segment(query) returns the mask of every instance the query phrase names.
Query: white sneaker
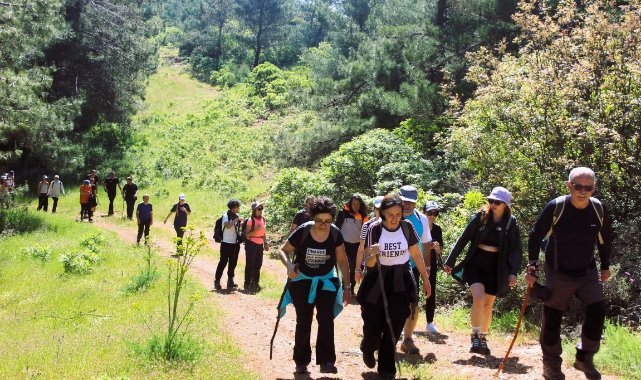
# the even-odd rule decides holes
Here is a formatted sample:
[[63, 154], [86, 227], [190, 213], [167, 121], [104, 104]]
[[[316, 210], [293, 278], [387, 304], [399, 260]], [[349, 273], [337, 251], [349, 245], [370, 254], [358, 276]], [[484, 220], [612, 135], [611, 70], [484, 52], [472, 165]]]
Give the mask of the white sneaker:
[[439, 331], [435, 325], [433, 324], [435, 323], [428, 323], [426, 329], [427, 332], [431, 334], [438, 334], [439, 332]]

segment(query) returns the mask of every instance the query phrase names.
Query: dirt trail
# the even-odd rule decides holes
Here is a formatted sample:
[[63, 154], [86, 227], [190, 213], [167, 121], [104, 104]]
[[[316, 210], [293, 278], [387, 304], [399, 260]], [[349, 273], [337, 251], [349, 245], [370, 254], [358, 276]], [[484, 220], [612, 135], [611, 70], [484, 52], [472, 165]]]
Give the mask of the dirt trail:
[[[276, 301], [262, 299], [254, 295], [246, 294], [241, 288], [231, 292], [224, 289], [217, 292], [213, 291], [209, 293], [225, 311], [225, 320], [222, 326], [228, 326], [228, 332], [239, 345], [244, 355], [243, 365], [262, 375], [262, 379], [294, 379], [292, 358], [295, 327], [295, 310], [290, 306], [281, 321], [274, 345], [273, 360], [269, 361], [269, 345], [274, 326]], [[493, 377], [511, 338], [506, 336], [491, 336], [489, 344], [494, 353], [488, 357], [469, 353], [469, 336], [460, 332], [445, 331], [437, 337], [426, 335], [423, 326], [418, 326], [415, 341], [422, 355], [409, 356], [399, 353], [400, 358], [414, 364], [431, 363], [429, 373], [432, 378], [439, 379], [452, 378], [489, 379]], [[377, 379], [377, 374], [363, 365], [359, 346], [362, 324], [359, 306], [353, 304], [347, 306], [335, 321], [335, 337], [338, 360], [336, 364], [339, 370], [337, 375], [320, 374], [312, 356], [312, 364], [308, 367], [311, 375], [297, 378], [314, 379]], [[502, 376], [505, 379], [542, 379], [540, 347], [536, 341], [515, 346]], [[190, 272], [208, 289], [212, 289], [214, 273], [217, 260], [210, 257], [196, 257]], [[108, 218], [97, 218], [96, 225], [116, 233], [124, 241], [135, 243], [136, 231], [134, 224], [128, 229], [110, 222]], [[284, 270], [279, 261], [270, 259], [266, 255], [262, 270], [284, 278]], [[154, 243], [160, 255], [167, 258], [176, 250], [169, 240], [155, 238]], [[566, 365], [564, 369], [567, 379], [584, 379], [583, 374]], [[237, 269], [236, 282], [242, 284], [243, 273]], [[161, 224], [152, 227], [152, 234], [154, 228], [172, 228]], [[312, 331], [312, 351], [314, 346], [316, 331]], [[239, 261], [244, 261], [244, 253], [241, 249]], [[210, 241], [211, 246], [218, 250], [218, 244]], [[617, 379], [605, 375], [603, 379]], [[226, 273], [221, 283], [225, 284]]]

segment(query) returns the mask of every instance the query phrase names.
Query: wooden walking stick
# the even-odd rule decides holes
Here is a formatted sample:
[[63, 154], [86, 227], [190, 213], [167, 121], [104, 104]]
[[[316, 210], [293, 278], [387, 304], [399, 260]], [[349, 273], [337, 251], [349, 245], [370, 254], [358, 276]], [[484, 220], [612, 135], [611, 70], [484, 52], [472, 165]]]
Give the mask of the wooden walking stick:
[[502, 371], [512, 349], [519, 332], [523, 316], [524, 316], [526, 309], [528, 305], [530, 294], [533, 286], [529, 285], [528, 286], [524, 299], [520, 312], [515, 331], [513, 338], [509, 347], [503, 359], [500, 364], [498, 369], [494, 377], [499, 377], [501, 371]]

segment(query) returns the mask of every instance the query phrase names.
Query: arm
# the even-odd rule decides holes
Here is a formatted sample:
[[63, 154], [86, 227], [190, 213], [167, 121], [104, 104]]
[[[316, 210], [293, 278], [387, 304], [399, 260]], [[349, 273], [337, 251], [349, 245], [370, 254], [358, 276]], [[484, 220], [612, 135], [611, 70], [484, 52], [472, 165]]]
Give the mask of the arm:
[[341, 246], [336, 247], [336, 258], [337, 264], [340, 269], [343, 279], [342, 281], [343, 285], [343, 304], [345, 305], [350, 302], [351, 294], [351, 290], [349, 274], [350, 273], [349, 264], [347, 258], [344, 244], [339, 245]]
[[169, 218], [174, 212], [175, 211], [170, 211], [166, 218], [165, 218], [163, 223], [166, 223]]
[[445, 262], [444, 267], [445, 271], [449, 273], [449, 272], [456, 262], [457, 257], [459, 256], [465, 246], [471, 241], [475, 234], [478, 228], [478, 225], [481, 219], [481, 212], [475, 214], [475, 215], [468, 224], [462, 234], [457, 241], [452, 249]]
[[545, 206], [528, 235], [528, 258], [530, 262], [535, 261], [539, 259], [539, 253], [541, 249], [541, 242], [547, 234], [552, 226], [552, 222], [555, 206], [555, 201], [551, 201]]
[[357, 252], [357, 255], [355, 263], [355, 279], [356, 283], [360, 283], [361, 282], [363, 277], [362, 266], [365, 247], [364, 246], [365, 244], [365, 240], [361, 238]]
[[604, 243], [600, 244], [597, 239], [597, 248], [599, 253], [601, 273], [601, 281], [608, 281], [611, 275], [609, 268], [610, 264], [610, 260], [611, 250], [613, 239], [613, 233], [610, 216], [607, 208], [604, 205], [604, 212], [603, 225], [601, 228], [601, 235], [603, 239]]
[[410, 254], [417, 268], [422, 279], [424, 295], [429, 298], [431, 294], [431, 287], [427, 270], [422, 256], [419, 248], [417, 243], [409, 247]]
[[137, 224], [140, 224], [139, 212], [139, 208], [137, 206], [136, 210], [136, 214]]
[[63, 184], [64, 183], [60, 182], [61, 194], [64, 196], [66, 196]]
[[281, 248], [279, 254], [279, 258], [281, 262], [287, 269], [287, 274], [289, 278], [294, 279], [298, 274], [296, 266], [291, 262], [290, 255], [295, 251], [295, 247], [287, 240]]
[[151, 217], [150, 221], [150, 225], [153, 225], [153, 208], [150, 212], [150, 217]]
[[297, 224], [293, 223], [292, 223], [290, 227], [290, 229], [288, 233], [290, 236], [291, 234], [298, 226]]
[[514, 219], [514, 225], [508, 233], [508, 272], [509, 270], [508, 284], [510, 287], [517, 284], [517, 278], [516, 276], [521, 267], [521, 260], [523, 253], [520, 236], [520, 230], [518, 225]]

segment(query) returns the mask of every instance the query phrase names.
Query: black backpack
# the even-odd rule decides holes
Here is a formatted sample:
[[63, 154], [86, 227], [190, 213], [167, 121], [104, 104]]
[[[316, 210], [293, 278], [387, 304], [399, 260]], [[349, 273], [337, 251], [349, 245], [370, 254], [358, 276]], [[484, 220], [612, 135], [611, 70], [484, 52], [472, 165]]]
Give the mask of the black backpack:
[[214, 241], [218, 243], [222, 242], [223, 235], [222, 220], [222, 216], [216, 220], [215, 224], [213, 237]]
[[[253, 215], [249, 218], [244, 220], [241, 227], [239, 234], [239, 240], [241, 243], [245, 243], [248, 239], [245, 234], [246, 229], [247, 227], [247, 223], [249, 219], [252, 219], [252, 226], [251, 231], [253, 231], [255, 227], [255, 223], [253, 220]], [[264, 216], [263, 219], [266, 224], [266, 220]]]

